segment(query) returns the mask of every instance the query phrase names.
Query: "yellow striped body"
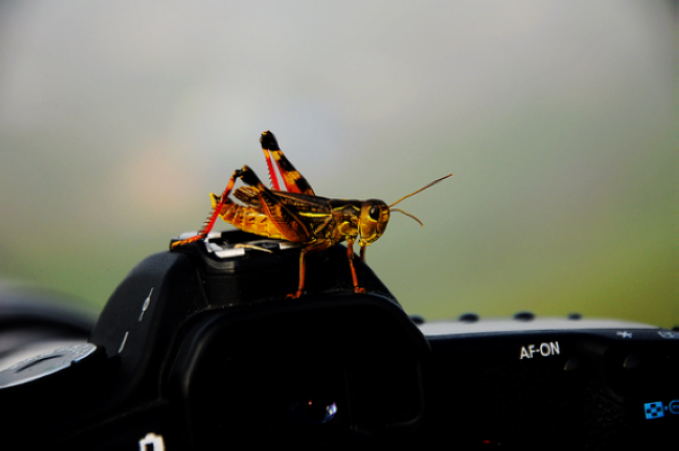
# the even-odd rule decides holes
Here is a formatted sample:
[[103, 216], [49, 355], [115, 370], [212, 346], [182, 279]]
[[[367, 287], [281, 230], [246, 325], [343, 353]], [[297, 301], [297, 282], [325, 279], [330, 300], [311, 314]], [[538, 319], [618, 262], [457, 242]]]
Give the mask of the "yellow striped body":
[[[278, 227], [273, 223], [269, 217], [258, 209], [237, 204], [227, 198], [218, 215], [226, 222], [246, 232], [275, 239], [288, 240], [281, 233]], [[215, 194], [211, 193], [211, 198], [214, 209], [219, 199]]]

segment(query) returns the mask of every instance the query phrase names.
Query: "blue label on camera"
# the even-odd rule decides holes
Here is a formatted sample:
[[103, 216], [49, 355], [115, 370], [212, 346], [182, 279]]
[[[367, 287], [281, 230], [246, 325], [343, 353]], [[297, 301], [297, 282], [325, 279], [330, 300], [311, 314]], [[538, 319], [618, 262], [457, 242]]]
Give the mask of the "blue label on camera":
[[644, 403], [645, 419], [651, 419], [660, 418], [664, 416], [663, 406], [663, 402], [654, 402], [650, 403]]

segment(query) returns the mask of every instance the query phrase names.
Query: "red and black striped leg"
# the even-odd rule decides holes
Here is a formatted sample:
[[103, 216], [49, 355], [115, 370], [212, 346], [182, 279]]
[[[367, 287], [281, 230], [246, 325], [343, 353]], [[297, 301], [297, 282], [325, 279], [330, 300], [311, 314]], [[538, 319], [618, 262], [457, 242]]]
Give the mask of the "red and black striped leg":
[[279, 190], [277, 180], [274, 182], [275, 176], [275, 172], [272, 166], [269, 162], [272, 157], [274, 160], [288, 192], [295, 193], [305, 194], [313, 196], [314, 192], [307, 180], [300, 174], [286, 157], [280, 148], [274, 135], [269, 131], [265, 131], [261, 136], [260, 141], [269, 165], [269, 170], [276, 190]]
[[278, 148], [277, 142], [270, 131], [265, 131], [260, 138], [260, 142], [265, 156], [268, 168], [269, 174], [273, 189], [280, 190], [280, 187], [275, 169], [272, 162], [271, 150]]
[[280, 186], [279, 184], [277, 175], [272, 162], [272, 158], [269, 149], [263, 147], [262, 151], [263, 150], [267, 164], [271, 183], [274, 190], [280, 190]]

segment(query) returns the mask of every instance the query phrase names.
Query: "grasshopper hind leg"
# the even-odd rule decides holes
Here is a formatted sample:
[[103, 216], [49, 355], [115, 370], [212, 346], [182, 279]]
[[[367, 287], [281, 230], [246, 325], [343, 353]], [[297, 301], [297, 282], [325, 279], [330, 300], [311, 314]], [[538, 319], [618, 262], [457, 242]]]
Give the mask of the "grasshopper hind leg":
[[270, 131], [264, 131], [259, 139], [266, 158], [272, 184], [275, 190], [280, 189], [273, 165], [271, 161], [273, 159], [282, 177], [284, 183], [288, 192], [303, 194], [314, 196], [315, 194], [312, 188], [308, 182], [296, 169], [281, 150], [275, 137]]
[[213, 203], [213, 209], [198, 234], [192, 237], [172, 243], [171, 250], [179, 246], [188, 244], [195, 241], [205, 239], [213, 227], [217, 219], [222, 208], [226, 202], [238, 178], [242, 177], [244, 171], [248, 170], [247, 166], [245, 166], [241, 169], [235, 170], [228, 183], [218, 202], [215, 203], [216, 196], [212, 197]]

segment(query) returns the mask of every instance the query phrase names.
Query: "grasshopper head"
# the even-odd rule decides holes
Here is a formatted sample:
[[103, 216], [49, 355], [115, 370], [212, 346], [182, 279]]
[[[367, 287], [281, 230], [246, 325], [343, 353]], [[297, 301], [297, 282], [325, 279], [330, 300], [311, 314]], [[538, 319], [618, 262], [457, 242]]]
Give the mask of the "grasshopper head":
[[383, 201], [375, 199], [371, 199], [362, 203], [361, 209], [359, 226], [360, 232], [360, 245], [368, 245], [380, 238], [386, 229], [390, 216], [390, 210], [388, 205]]
[[398, 208], [392, 208], [397, 204], [406, 199], [420, 192], [453, 175], [449, 174], [434, 181], [416, 191], [405, 196], [393, 203], [389, 205], [380, 200], [372, 199], [362, 202], [359, 222], [360, 238], [359, 243], [363, 246], [368, 245], [380, 238], [386, 229], [390, 216], [390, 211], [396, 211], [402, 213], [418, 222], [423, 227], [422, 222], [414, 216]]

